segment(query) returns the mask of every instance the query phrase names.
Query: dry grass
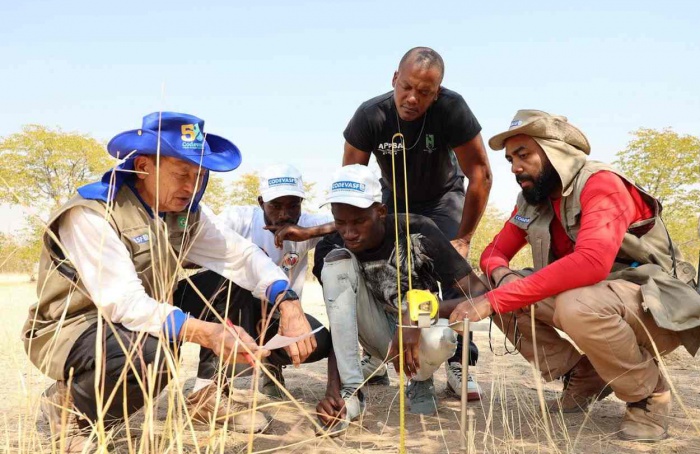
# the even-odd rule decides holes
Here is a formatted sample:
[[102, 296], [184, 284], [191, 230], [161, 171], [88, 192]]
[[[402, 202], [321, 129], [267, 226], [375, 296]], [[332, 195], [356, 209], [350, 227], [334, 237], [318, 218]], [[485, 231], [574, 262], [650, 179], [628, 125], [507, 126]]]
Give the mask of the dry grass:
[[[326, 361], [285, 371], [287, 387], [296, 401], [273, 402], [259, 395], [255, 403], [275, 418], [265, 433], [250, 438], [248, 434], [190, 424], [183, 409], [183, 391], [188, 385], [185, 380], [195, 376], [198, 347], [188, 344], [178, 368], [178, 386], [172, 385], [142, 411], [129, 420], [128, 429], [102, 435], [101, 452], [160, 453], [318, 452], [397, 452], [399, 434], [397, 376], [392, 372], [392, 386], [369, 387], [367, 395], [368, 410], [364, 417], [343, 436], [334, 439], [318, 438], [312, 423], [315, 404], [324, 395]], [[612, 396], [594, 406], [588, 414], [554, 415], [543, 420], [538, 400], [537, 383], [528, 364], [518, 356], [496, 356], [489, 353], [486, 333], [477, 333], [476, 340], [481, 352], [479, 366], [472, 369], [485, 392], [485, 400], [471, 406], [475, 410], [474, 451], [497, 453], [565, 453], [700, 452], [700, 435], [692, 426], [691, 419], [700, 419], [700, 377], [698, 363], [680, 350], [667, 357], [666, 366], [680, 398], [689, 411], [687, 415], [678, 404], [674, 406], [671, 439], [655, 445], [637, 444], [618, 440], [615, 434], [625, 405]], [[0, 322], [0, 345], [4, 354], [0, 357], [0, 410], [3, 416], [0, 422], [0, 445], [5, 453], [42, 453], [59, 452], [57, 445], [51, 443], [45, 427], [36, 424], [38, 396], [51, 383], [28, 362], [19, 339], [19, 332], [30, 304], [35, 300], [35, 285], [25, 282], [0, 281], [0, 301], [4, 302], [3, 318]], [[441, 369], [436, 376], [436, 388], [441, 399], [438, 416], [430, 417], [406, 416], [407, 452], [458, 452], [460, 444], [459, 400], [445, 394], [445, 376]], [[318, 287], [312, 286], [305, 293], [304, 308], [322, 321], [326, 321]], [[241, 394], [251, 387], [252, 379], [239, 377], [234, 381]], [[544, 398], [553, 397], [560, 386], [555, 383], [543, 385]], [[497, 334], [493, 345], [502, 346], [502, 336]]]

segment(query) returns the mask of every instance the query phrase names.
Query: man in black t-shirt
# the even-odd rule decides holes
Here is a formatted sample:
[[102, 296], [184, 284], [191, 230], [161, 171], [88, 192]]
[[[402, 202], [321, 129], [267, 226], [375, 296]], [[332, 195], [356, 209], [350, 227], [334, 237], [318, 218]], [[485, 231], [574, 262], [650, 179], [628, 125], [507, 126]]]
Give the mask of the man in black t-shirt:
[[[409, 325], [409, 318], [404, 298], [398, 300], [397, 279], [401, 284], [402, 296], [409, 290], [406, 219], [409, 218], [410, 247], [412, 288], [438, 292], [438, 281], [444, 287], [459, 286], [471, 297], [485, 293], [487, 289], [460, 255], [430, 219], [417, 215], [398, 215], [399, 226], [398, 243], [400, 265], [397, 270], [396, 250], [395, 217], [387, 214], [387, 207], [381, 203], [381, 186], [370, 169], [361, 165], [349, 165], [335, 173], [326, 203], [331, 203], [337, 232], [327, 236], [316, 246], [314, 272], [322, 284], [334, 350], [329, 359], [329, 375], [326, 395], [317, 407], [320, 420], [327, 427], [335, 425], [334, 430], [343, 430], [364, 411], [364, 399], [360, 388], [364, 381], [357, 342], [376, 358], [390, 358], [398, 370], [398, 312], [402, 312], [402, 324]], [[435, 414], [437, 402], [432, 376], [434, 372], [455, 350], [457, 337], [443, 318], [429, 328], [402, 327], [404, 347], [404, 372], [411, 380], [406, 390], [410, 412], [420, 414]], [[445, 318], [462, 299], [441, 302], [439, 314]]]
[[[408, 51], [401, 60], [392, 80], [394, 90], [364, 102], [357, 110], [344, 131], [345, 140], [343, 164], [368, 164], [373, 153], [382, 172], [383, 201], [389, 208], [389, 212], [422, 214], [432, 220], [466, 260], [470, 242], [486, 206], [491, 186], [491, 171], [480, 132], [481, 126], [460, 94], [440, 86], [444, 73], [444, 63], [440, 55], [430, 48], [418, 47]], [[448, 380], [461, 393], [460, 375], [461, 347], [446, 365]], [[393, 203], [392, 150], [396, 153], [396, 189], [397, 207]], [[408, 207], [405, 201], [403, 155], [404, 145], [406, 149], [406, 170], [408, 189]], [[447, 289], [445, 297], [453, 298], [462, 294], [459, 290]], [[471, 357], [474, 363], [478, 355], [476, 345], [470, 342]], [[404, 135], [405, 141], [395, 140], [392, 147], [392, 137], [399, 132]], [[481, 392], [470, 381], [470, 396]], [[465, 197], [464, 175], [469, 181]]]

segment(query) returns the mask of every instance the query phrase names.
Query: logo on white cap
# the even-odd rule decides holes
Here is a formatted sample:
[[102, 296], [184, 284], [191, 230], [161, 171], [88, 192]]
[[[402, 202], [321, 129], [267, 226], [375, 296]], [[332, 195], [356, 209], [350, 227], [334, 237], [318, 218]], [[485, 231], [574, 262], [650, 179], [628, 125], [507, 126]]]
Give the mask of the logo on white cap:
[[273, 165], [264, 170], [261, 177], [260, 188], [260, 194], [264, 202], [268, 202], [276, 198], [287, 196], [294, 196], [304, 198], [305, 194], [303, 186], [303, 181], [300, 172], [291, 165]]
[[341, 168], [334, 173], [333, 178], [327, 198], [324, 204], [333, 203], [349, 204], [361, 208], [367, 208], [376, 202], [381, 202], [381, 186], [378, 179], [370, 169], [366, 166], [358, 164], [353, 164]]
[[274, 178], [268, 179], [268, 186], [271, 187], [285, 185], [296, 186], [298, 181], [296, 178], [290, 177], [277, 177], [279, 178]]
[[366, 185], [364, 184], [352, 181], [339, 181], [333, 183], [331, 190], [334, 191], [343, 190], [347, 190], [363, 192], [365, 191]]

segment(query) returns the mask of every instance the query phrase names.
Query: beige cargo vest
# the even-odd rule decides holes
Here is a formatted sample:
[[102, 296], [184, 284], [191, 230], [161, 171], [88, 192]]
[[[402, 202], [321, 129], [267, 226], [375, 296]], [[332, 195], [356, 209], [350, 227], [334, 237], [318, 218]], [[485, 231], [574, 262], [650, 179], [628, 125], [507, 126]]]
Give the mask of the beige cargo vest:
[[[656, 322], [660, 327], [679, 332], [682, 343], [693, 356], [700, 347], [700, 296], [691, 286], [695, 277], [695, 270], [691, 264], [683, 260], [680, 252], [671, 240], [660, 216], [661, 204], [653, 197], [638, 187], [643, 199], [654, 210], [654, 217], [631, 225], [628, 229], [608, 279], [623, 279], [640, 284], [644, 300], [644, 309], [651, 312]], [[521, 193], [518, 198], [516, 214], [509, 221], [527, 233], [527, 240], [531, 247], [535, 271], [543, 268], [554, 260], [551, 249], [550, 224], [554, 217], [551, 203], [544, 203], [538, 206], [528, 205]], [[579, 231], [581, 210], [580, 197], [587, 180], [594, 174], [603, 170], [615, 173], [631, 184], [635, 183], [606, 164], [594, 161], [587, 161], [572, 178], [561, 199], [561, 217], [563, 226], [570, 239], [575, 242]], [[640, 266], [633, 268], [629, 265], [636, 261]]]
[[98, 311], [71, 263], [67, 259], [58, 239], [58, 227], [61, 216], [73, 207], [84, 206], [104, 215], [130, 253], [135, 269], [148, 295], [158, 301], [171, 302], [173, 292], [177, 284], [178, 270], [182, 262], [179, 252], [185, 250], [194, 236], [199, 214], [186, 212], [166, 214], [165, 218], [151, 218], [141, 202], [130, 188], [125, 183], [110, 204], [101, 201], [85, 199], [78, 195], [68, 202], [52, 215], [44, 235], [37, 290], [38, 302], [30, 307], [29, 315], [22, 332], [25, 349], [33, 364], [49, 377], [58, 380], [64, 379], [64, 365], [71, 348], [79, 336], [92, 324], [97, 321]]

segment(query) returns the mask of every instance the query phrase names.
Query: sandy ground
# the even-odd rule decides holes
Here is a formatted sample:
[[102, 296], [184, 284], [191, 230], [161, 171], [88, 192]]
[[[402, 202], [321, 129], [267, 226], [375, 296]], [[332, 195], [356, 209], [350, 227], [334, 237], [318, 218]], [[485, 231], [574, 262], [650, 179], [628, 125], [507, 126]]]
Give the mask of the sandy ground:
[[[666, 363], [678, 395], [674, 406], [669, 440], [653, 445], [624, 442], [617, 439], [616, 434], [625, 404], [612, 396], [595, 405], [588, 414], [556, 415], [544, 422], [537, 397], [537, 382], [529, 365], [518, 355], [505, 355], [502, 336], [495, 327], [492, 342], [496, 354], [490, 352], [488, 333], [476, 332], [475, 339], [482, 353], [479, 365], [472, 370], [485, 392], [483, 401], [473, 404], [475, 428], [473, 432], [474, 452], [547, 452], [624, 453], [642, 452], [681, 453], [700, 452], [700, 368], [697, 360], [692, 358], [683, 350], [678, 350], [667, 357]], [[35, 285], [6, 277], [0, 280], [0, 303], [3, 309], [0, 321], [0, 415], [0, 451], [9, 453], [26, 452], [52, 452], [45, 435], [34, 428], [38, 396], [51, 382], [40, 375], [26, 359], [19, 336], [29, 306], [35, 299]], [[370, 386], [366, 391], [368, 405], [366, 415], [343, 436], [330, 440], [315, 437], [312, 424], [298, 407], [291, 403], [273, 404], [268, 410], [275, 418], [265, 433], [256, 437], [251, 447], [253, 451], [302, 452], [397, 452], [399, 439], [398, 376], [391, 370], [391, 386]], [[424, 417], [406, 414], [407, 452], [458, 452], [460, 447], [460, 423], [459, 400], [446, 394], [444, 369], [440, 369], [434, 378], [440, 402], [438, 416]], [[288, 389], [306, 411], [311, 412], [325, 391], [325, 360], [299, 369], [287, 368], [284, 373]], [[180, 437], [185, 440], [180, 447], [161, 450], [165, 452], [247, 452], [249, 436], [230, 432], [218, 437], [226, 441], [215, 450], [207, 451], [207, 437], [213, 434], [204, 432], [194, 437]], [[327, 324], [318, 284], [311, 283], [304, 292], [305, 309]], [[194, 376], [198, 347], [186, 346], [181, 372], [184, 378]], [[558, 383], [544, 384], [545, 398], [553, 397], [562, 386]], [[237, 378], [236, 388], [250, 387], [251, 378]], [[132, 424], [134, 437], [139, 434], [137, 417]], [[167, 391], [159, 402], [160, 407], [166, 404]], [[129, 452], [122, 444], [116, 451]]]

